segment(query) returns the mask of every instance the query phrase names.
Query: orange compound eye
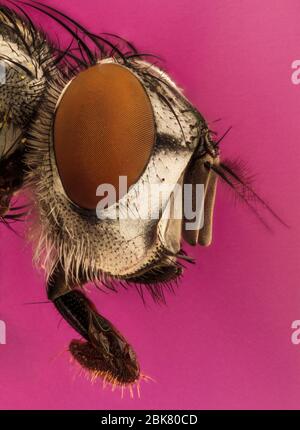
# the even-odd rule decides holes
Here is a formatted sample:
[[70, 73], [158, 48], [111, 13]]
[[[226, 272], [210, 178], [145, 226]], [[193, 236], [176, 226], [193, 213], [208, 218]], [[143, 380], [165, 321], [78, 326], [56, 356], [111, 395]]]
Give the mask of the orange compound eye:
[[119, 197], [119, 176], [127, 176], [128, 188], [137, 181], [143, 172], [149, 161], [155, 140], [155, 123], [151, 103], [142, 85], [135, 75], [126, 68], [116, 64], [105, 63], [94, 66], [87, 70], [80, 73], [68, 86], [63, 94], [56, 111], [53, 133], [55, 157], [59, 174], [66, 193], [70, 199], [80, 207], [88, 209], [95, 209], [99, 201], [96, 191], [100, 184], [110, 184], [114, 186]]

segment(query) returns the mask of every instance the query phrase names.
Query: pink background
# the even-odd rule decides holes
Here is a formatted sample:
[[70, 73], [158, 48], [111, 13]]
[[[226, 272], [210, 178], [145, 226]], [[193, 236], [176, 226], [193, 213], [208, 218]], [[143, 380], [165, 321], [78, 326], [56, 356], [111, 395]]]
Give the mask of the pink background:
[[[1, 281], [0, 318], [7, 323], [7, 345], [0, 345], [0, 409], [70, 409], [235, 408], [300, 408], [300, 347], [291, 343], [291, 322], [300, 318], [299, 251], [299, 224], [300, 210], [298, 185], [300, 158], [299, 125], [300, 87], [291, 83], [291, 63], [300, 58], [300, 3], [296, 0], [256, 0], [252, 1], [190, 0], [96, 0], [49, 0], [48, 4], [58, 7], [97, 32], [114, 32], [136, 43], [141, 50], [160, 55], [166, 60], [166, 67], [209, 121], [223, 118], [214, 127], [222, 134], [230, 124], [234, 128], [222, 144], [224, 157], [240, 157], [248, 161], [251, 169], [256, 174], [256, 187], [291, 226], [290, 231], [276, 224], [274, 234], [269, 234], [243, 206], [236, 204], [224, 186], [219, 188], [215, 218], [215, 235], [213, 245], [208, 249], [187, 249], [197, 260], [197, 265], [189, 268], [175, 296], [168, 296], [168, 306], [156, 306], [149, 300], [146, 310], [135, 291], [104, 295], [98, 292], [91, 293], [100, 310], [119, 327], [135, 347], [144, 371], [156, 379], [156, 383], [142, 384], [142, 399], [130, 400], [129, 394], [122, 401], [119, 393], [102, 390], [101, 385], [92, 385], [82, 377], [77, 377], [65, 351], [70, 340], [78, 336], [61, 319], [51, 304], [26, 305], [25, 302], [45, 301], [44, 278], [32, 268], [30, 246], [1, 227]], [[40, 16], [39, 20], [50, 33], [53, 28], [50, 21]]]

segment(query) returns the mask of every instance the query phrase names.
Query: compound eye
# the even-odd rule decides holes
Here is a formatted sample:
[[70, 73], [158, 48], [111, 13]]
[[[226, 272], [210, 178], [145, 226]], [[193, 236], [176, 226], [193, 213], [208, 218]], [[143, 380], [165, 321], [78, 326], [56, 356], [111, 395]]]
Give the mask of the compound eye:
[[133, 73], [124, 67], [116, 64], [107, 63], [94, 66], [87, 70], [80, 73], [66, 88], [59, 102], [56, 112], [53, 133], [55, 157], [59, 174], [66, 193], [70, 199], [80, 207], [90, 209], [95, 209], [100, 198], [96, 196], [96, 189], [103, 184], [110, 184], [114, 186], [119, 197], [119, 176], [127, 176], [128, 187], [136, 183], [148, 164], [155, 141], [155, 125], [151, 103], [141, 83]]

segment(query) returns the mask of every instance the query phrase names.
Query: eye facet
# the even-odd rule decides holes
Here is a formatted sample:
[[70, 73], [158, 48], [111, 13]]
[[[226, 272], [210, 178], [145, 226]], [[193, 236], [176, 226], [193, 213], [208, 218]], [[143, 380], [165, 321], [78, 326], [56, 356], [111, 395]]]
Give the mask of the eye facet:
[[66, 193], [70, 199], [80, 207], [88, 209], [94, 209], [99, 201], [95, 190], [102, 184], [110, 184], [114, 186], [118, 196], [120, 176], [127, 176], [128, 188], [138, 180], [148, 163], [155, 140], [155, 123], [151, 103], [141, 83], [133, 73], [124, 67], [116, 64], [107, 63], [94, 66], [78, 75], [68, 86], [62, 96], [56, 111], [53, 133], [55, 156], [59, 174]]

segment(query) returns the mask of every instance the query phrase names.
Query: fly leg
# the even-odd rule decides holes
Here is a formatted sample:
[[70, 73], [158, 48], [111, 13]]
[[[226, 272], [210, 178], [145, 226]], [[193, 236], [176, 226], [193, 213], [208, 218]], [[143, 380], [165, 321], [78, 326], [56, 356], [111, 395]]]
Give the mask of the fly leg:
[[69, 350], [74, 359], [85, 369], [91, 373], [92, 378], [100, 377], [113, 384], [124, 386], [133, 384], [139, 380], [140, 376], [140, 370], [136, 355], [132, 348], [123, 336], [107, 319], [100, 315], [93, 304], [80, 289], [80, 286], [68, 285], [65, 280], [65, 275], [62, 269], [60, 268], [55, 270], [48, 283], [47, 287], [48, 297], [65, 320], [82, 336], [83, 340], [72, 340], [69, 346]]

